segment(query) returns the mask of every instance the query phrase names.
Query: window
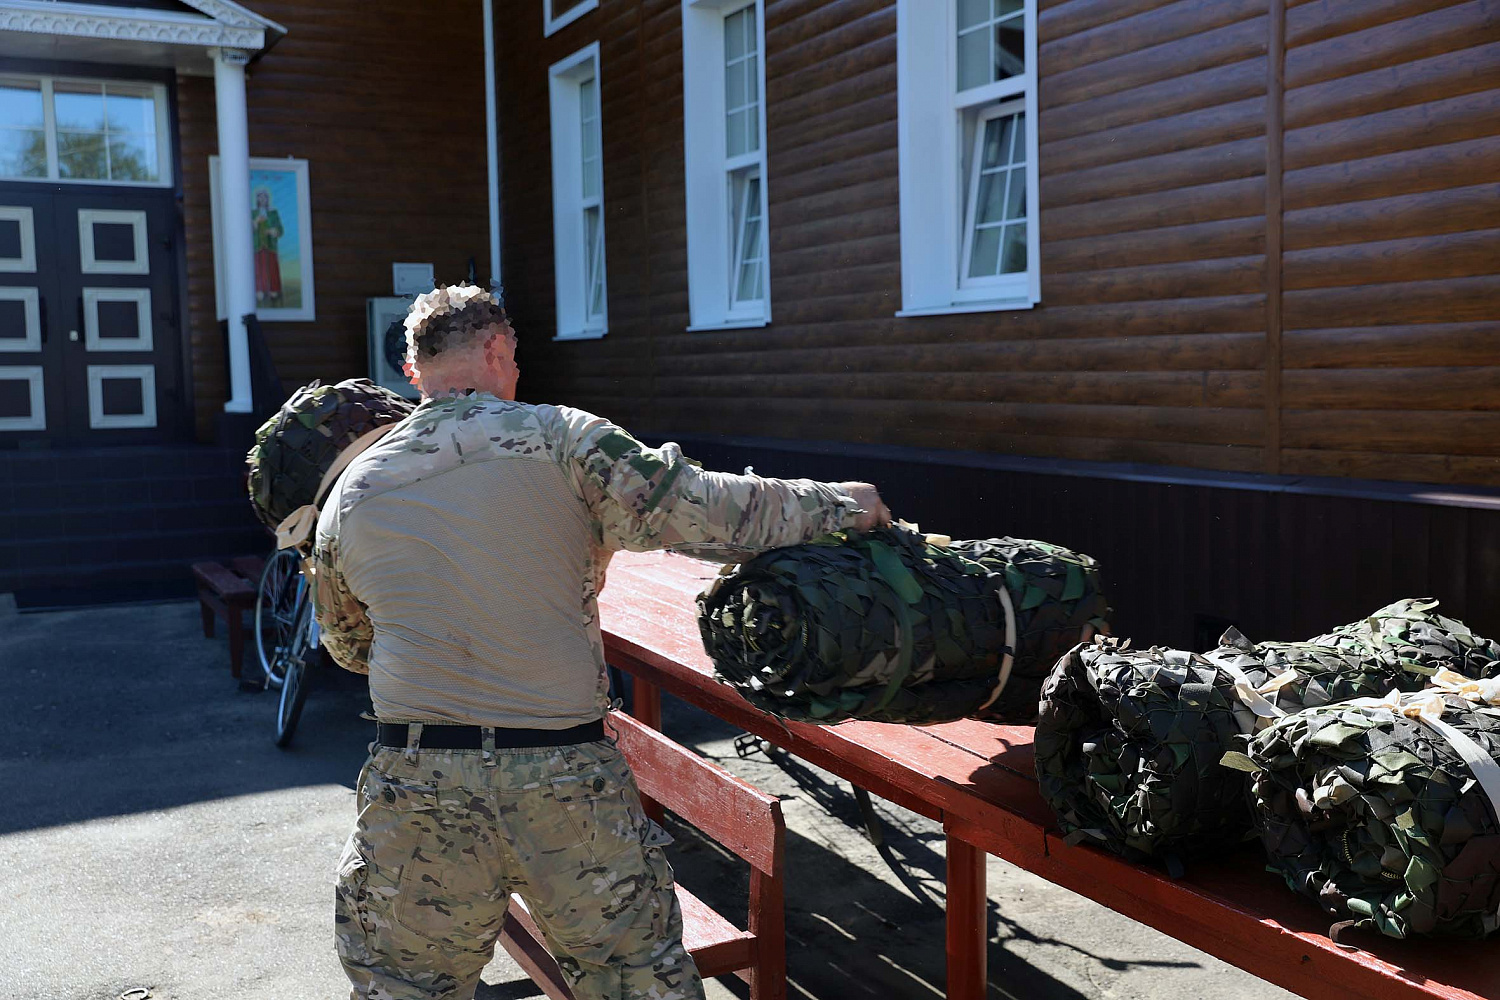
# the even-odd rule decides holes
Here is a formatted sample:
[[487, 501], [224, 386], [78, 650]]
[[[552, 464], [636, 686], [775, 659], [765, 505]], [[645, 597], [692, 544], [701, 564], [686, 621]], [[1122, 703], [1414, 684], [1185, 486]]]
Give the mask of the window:
[[0, 76], [0, 179], [166, 186], [170, 180], [165, 86], [159, 84], [53, 78]]
[[690, 330], [766, 325], [770, 321], [765, 140], [763, 37], [763, 0], [747, 4], [740, 0], [683, 0], [685, 158], [687, 199]]
[[597, 8], [599, 0], [543, 0], [544, 12], [544, 36], [550, 36], [586, 13]]
[[607, 290], [605, 274], [605, 237], [598, 43], [593, 44], [552, 66], [549, 73], [551, 116], [555, 275], [558, 338], [599, 337], [607, 331]]
[[1041, 297], [1038, 265], [1035, 6], [1022, 0], [944, 0], [941, 7], [916, 0], [898, 0], [899, 134], [903, 315], [1032, 307]]

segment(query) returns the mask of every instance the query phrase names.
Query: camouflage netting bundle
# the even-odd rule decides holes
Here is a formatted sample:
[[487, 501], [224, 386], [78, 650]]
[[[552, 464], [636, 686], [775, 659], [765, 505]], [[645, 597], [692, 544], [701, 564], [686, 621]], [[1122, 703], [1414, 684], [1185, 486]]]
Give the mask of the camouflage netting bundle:
[[[770, 551], [729, 570], [698, 600], [704, 645], [720, 676], [757, 707], [790, 720], [833, 723], [850, 719], [927, 724], [971, 717], [1026, 722], [1034, 716], [1040, 682], [1060, 652], [1107, 626], [1108, 607], [1101, 594], [1097, 566], [1091, 557], [1043, 542], [1004, 538], [934, 544], [913, 530], [897, 528], [835, 534], [821, 541]], [[1006, 655], [1009, 602], [1016, 643], [1006, 683], [996, 695]]]
[[1060, 827], [1071, 842], [1089, 841], [1136, 859], [1152, 857], [1170, 861], [1250, 835], [1251, 816], [1241, 805], [1246, 777], [1218, 766], [1223, 753], [1236, 748], [1245, 736], [1309, 707], [1421, 688], [1437, 670], [1448, 668], [1479, 678], [1500, 668], [1487, 654], [1496, 645], [1473, 635], [1462, 623], [1431, 613], [1436, 601], [1403, 600], [1310, 642], [1252, 644], [1234, 628], [1225, 633], [1219, 648], [1204, 655], [1161, 649], [1133, 651], [1116, 641], [1099, 641], [1068, 653], [1046, 683], [1035, 739], [1036, 768], [1041, 791], [1058, 816]]
[[1418, 933], [1478, 938], [1494, 932], [1500, 921], [1500, 780], [1476, 779], [1480, 771], [1462, 758], [1457, 742], [1444, 735], [1444, 724], [1467, 738], [1478, 759], [1500, 759], [1500, 683], [1467, 681], [1455, 674], [1440, 674], [1453, 682], [1446, 689], [1396, 696], [1380, 708], [1368, 701], [1314, 708], [1279, 721], [1250, 740], [1248, 754], [1230, 753], [1225, 763], [1254, 772], [1250, 789], [1261, 836], [1272, 865], [1294, 890], [1313, 899], [1339, 921], [1399, 938]]
[[1475, 635], [1463, 622], [1434, 613], [1439, 601], [1432, 599], [1405, 599], [1387, 606], [1368, 618], [1345, 626], [1311, 640], [1313, 644], [1354, 651], [1382, 662], [1386, 667], [1399, 669], [1404, 679], [1402, 690], [1414, 690], [1442, 668], [1476, 678], [1500, 675], [1500, 643]]
[[315, 381], [299, 389], [256, 432], [255, 443], [247, 454], [249, 494], [259, 520], [273, 530], [294, 510], [315, 500], [314, 494], [324, 474], [345, 447], [372, 429], [402, 420], [413, 411], [415, 403], [362, 377], [327, 386]]
[[1055, 810], [1068, 843], [1091, 842], [1136, 860], [1150, 857], [1172, 859], [1209, 846], [1222, 846], [1244, 837], [1250, 828], [1243, 776], [1219, 765], [1235, 735], [1251, 731], [1257, 716], [1238, 698], [1232, 673], [1195, 653], [1164, 649], [1130, 650], [1128, 642], [1103, 636], [1069, 651], [1059, 662], [1041, 691], [1042, 703], [1034, 740], [1035, 765], [1042, 795]]

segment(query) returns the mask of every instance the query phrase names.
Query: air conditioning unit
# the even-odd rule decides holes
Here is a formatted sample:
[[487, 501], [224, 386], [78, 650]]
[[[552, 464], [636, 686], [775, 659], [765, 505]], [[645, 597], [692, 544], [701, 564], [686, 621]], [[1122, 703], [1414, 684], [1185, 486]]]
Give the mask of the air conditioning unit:
[[402, 368], [407, 346], [404, 323], [412, 297], [376, 297], [367, 299], [367, 317], [369, 377], [376, 383], [412, 399], [419, 398], [418, 390], [410, 384]]

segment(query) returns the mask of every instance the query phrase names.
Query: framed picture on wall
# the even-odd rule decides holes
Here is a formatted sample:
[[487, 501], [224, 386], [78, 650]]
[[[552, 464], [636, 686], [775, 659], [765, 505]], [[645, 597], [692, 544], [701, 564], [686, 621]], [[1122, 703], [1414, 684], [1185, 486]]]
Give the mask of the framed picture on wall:
[[[253, 158], [249, 158], [256, 301], [256, 316], [263, 321], [310, 321], [315, 319], [315, 304], [308, 162], [304, 159]], [[227, 316], [224, 298], [224, 257], [221, 244], [221, 189], [219, 157], [210, 156], [210, 193], [214, 246], [216, 314], [220, 320]]]

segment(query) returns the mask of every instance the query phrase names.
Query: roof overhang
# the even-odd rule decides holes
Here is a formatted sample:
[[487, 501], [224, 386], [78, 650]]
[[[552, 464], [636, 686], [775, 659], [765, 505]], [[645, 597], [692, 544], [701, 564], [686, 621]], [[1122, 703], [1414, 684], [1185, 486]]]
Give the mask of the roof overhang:
[[212, 72], [209, 48], [234, 48], [258, 55], [286, 33], [286, 28], [230, 0], [182, 0], [183, 6], [192, 10], [177, 11], [50, 0], [0, 0], [0, 56], [165, 67], [192, 74]]

